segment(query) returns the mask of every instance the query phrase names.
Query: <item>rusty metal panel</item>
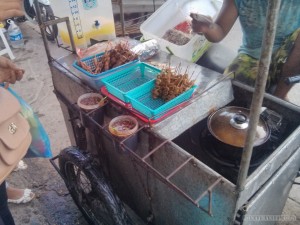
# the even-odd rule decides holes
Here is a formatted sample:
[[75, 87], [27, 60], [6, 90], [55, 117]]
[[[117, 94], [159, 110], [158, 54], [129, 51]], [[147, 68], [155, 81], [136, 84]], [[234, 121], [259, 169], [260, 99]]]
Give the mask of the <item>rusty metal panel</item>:
[[[234, 215], [236, 196], [234, 191], [236, 187], [225, 179], [216, 185], [212, 190], [212, 216], [200, 209], [175, 191], [171, 186], [158, 179], [142, 165], [130, 158], [130, 154], [121, 150], [117, 143], [105, 138], [105, 150], [109, 160], [109, 172], [113, 185], [126, 203], [139, 215], [145, 220], [150, 219], [156, 224], [178, 224], [182, 225], [199, 224], [229, 224], [233, 221]], [[182, 168], [169, 180], [194, 199], [203, 192], [214, 182], [221, 176], [195, 158]], [[166, 177], [170, 172], [191, 155], [177, 145], [170, 143], [163, 146], [146, 161]], [[136, 153], [142, 156], [147, 154], [154, 146], [158, 145], [150, 134], [143, 132], [139, 134], [139, 145]], [[205, 208], [209, 206], [209, 195], [205, 195], [199, 203]]]
[[[226, 180], [222, 180], [216, 187], [212, 189], [212, 215], [210, 215], [196, 207], [181, 197], [158, 182], [153, 182], [151, 188], [156, 197], [153, 202], [157, 224], [181, 224], [185, 225], [196, 224], [217, 224], [230, 224], [233, 219], [234, 214], [235, 200], [234, 185]], [[215, 172], [201, 162], [195, 159], [175, 175], [172, 181], [176, 184], [191, 196], [195, 197], [206, 189], [220, 175]], [[159, 154], [153, 158], [153, 163], [166, 169], [166, 165], [177, 160], [182, 157], [184, 157], [179, 154], [183, 154], [186, 158], [189, 154], [176, 145], [167, 145], [164, 150], [164, 154]], [[200, 202], [200, 206], [206, 207], [209, 201], [207, 194]]]

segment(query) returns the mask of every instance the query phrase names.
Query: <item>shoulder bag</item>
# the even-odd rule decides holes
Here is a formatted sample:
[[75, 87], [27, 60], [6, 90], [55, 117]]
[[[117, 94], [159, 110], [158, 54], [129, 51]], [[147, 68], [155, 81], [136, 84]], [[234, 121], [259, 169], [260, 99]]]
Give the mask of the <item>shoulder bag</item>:
[[7, 90], [0, 86], [0, 185], [4, 180], [8, 176], [18, 163], [25, 155], [31, 142], [32, 138], [30, 132], [30, 127], [27, 121], [20, 113], [21, 107], [17, 99]]

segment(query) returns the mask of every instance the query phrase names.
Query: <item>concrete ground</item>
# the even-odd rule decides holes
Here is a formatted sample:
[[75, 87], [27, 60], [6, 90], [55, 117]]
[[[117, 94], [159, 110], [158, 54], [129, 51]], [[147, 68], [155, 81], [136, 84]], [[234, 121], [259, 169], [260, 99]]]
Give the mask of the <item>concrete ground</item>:
[[[8, 180], [11, 185], [24, 188], [31, 188], [36, 194], [36, 198], [29, 203], [19, 205], [13, 204], [9, 204], [17, 225], [71, 225], [78, 224], [83, 225], [87, 224], [79, 211], [73, 202], [67, 190], [63, 181], [47, 159], [34, 158], [36, 159], [24, 159], [29, 166], [27, 170], [12, 173]], [[41, 37], [37, 28], [29, 23], [23, 23], [21, 27], [27, 41], [24, 49], [13, 50], [16, 57], [15, 63], [26, 70], [23, 80], [12, 86], [32, 107], [39, 117], [51, 139], [51, 145], [54, 156], [58, 154], [60, 150], [70, 145], [70, 143], [59, 104], [53, 92], [53, 87], [49, 68]], [[295, 225], [300, 224], [300, 187], [294, 185], [291, 191], [283, 212], [286, 215], [296, 216], [297, 220], [288, 222], [280, 223], [280, 225]], [[299, 91], [299, 84], [293, 88], [290, 94], [290, 98], [293, 103], [300, 106]], [[64, 50], [56, 48], [54, 44], [50, 44], [52, 53], [54, 57], [59, 57], [69, 53]], [[232, 35], [235, 35], [234, 30]]]

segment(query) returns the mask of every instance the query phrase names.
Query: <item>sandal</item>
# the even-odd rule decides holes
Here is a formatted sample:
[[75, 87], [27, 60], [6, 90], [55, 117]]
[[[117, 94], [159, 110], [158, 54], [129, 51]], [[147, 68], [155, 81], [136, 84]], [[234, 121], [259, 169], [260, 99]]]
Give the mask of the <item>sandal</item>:
[[20, 160], [18, 164], [13, 171], [15, 171], [15, 172], [20, 170], [24, 170], [27, 169], [28, 165], [22, 160]]
[[23, 203], [27, 203], [31, 201], [35, 196], [35, 195], [32, 191], [31, 189], [24, 189], [23, 192], [23, 196], [21, 198], [17, 199], [8, 199], [8, 202], [11, 203], [19, 204]]

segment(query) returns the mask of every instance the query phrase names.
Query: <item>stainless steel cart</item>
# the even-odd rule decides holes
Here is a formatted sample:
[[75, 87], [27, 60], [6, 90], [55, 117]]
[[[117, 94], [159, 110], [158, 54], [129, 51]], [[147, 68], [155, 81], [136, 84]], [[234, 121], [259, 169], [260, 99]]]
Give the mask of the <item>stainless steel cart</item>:
[[[199, 73], [198, 79], [203, 86], [214, 86], [208, 90], [197, 94], [182, 108], [162, 121], [155, 124], [151, 124], [140, 121], [140, 128], [136, 134], [138, 138], [138, 146], [136, 150], [131, 149], [129, 142], [132, 137], [124, 140], [117, 140], [107, 131], [107, 122], [114, 117], [121, 114], [129, 114], [131, 112], [110, 100], [105, 107], [105, 124], [98, 124], [94, 116], [96, 112], [88, 114], [82, 113], [76, 105], [77, 98], [82, 94], [92, 90], [78, 79], [78, 73], [71, 65], [76, 57], [72, 54], [57, 60], [53, 60], [49, 63], [53, 78], [54, 90], [60, 101], [70, 137], [74, 146], [80, 146], [81, 150], [89, 153], [88, 160], [95, 170], [101, 169], [111, 184], [114, 193], [144, 221], [160, 224], [254, 224], [251, 215], [281, 215], [284, 206], [289, 192], [300, 166], [300, 120], [300, 108], [269, 95], [264, 96], [264, 106], [276, 112], [282, 116], [287, 127], [277, 143], [276, 148], [267, 150], [254, 166], [247, 179], [245, 189], [238, 192], [236, 188], [236, 176], [239, 169], [222, 162], [213, 162], [208, 156], [211, 149], [204, 149], [200, 141], [201, 130], [206, 125], [205, 121], [212, 110], [231, 104], [249, 107], [253, 89], [240, 83], [224, 80], [212, 85], [215, 80], [221, 79], [222, 75], [205, 68], [193, 65]], [[159, 62], [169, 60], [176, 65], [180, 59], [172, 56], [170, 60], [168, 55], [162, 54], [156, 57]], [[74, 184], [78, 185], [77, 181], [71, 182], [63, 171], [68, 189], [72, 189]], [[259, 221], [263, 224], [273, 224], [275, 221]], [[80, 198], [75, 196], [80, 206]], [[79, 167], [81, 162], [77, 162]]]
[[[263, 106], [274, 112], [282, 130], [278, 136], [274, 136], [274, 141], [250, 166], [245, 185], [241, 188], [237, 188], [237, 176], [240, 170], [248, 170], [246, 165], [239, 166], [226, 161], [214, 154], [212, 148], [204, 144], [207, 118], [212, 111], [228, 105], [250, 107], [251, 99], [254, 89], [226, 78], [221, 74], [197, 65], [184, 62], [176, 57], [161, 53], [151, 60], [158, 63], [169, 63], [173, 65], [192, 66], [198, 75], [197, 82], [202, 86], [186, 104], [174, 111], [171, 115], [156, 123], [139, 120], [139, 130], [127, 139], [117, 139], [108, 132], [108, 123], [113, 117], [123, 114], [132, 114], [132, 111], [111, 100], [102, 108], [89, 113], [82, 112], [76, 104], [78, 97], [83, 93], [95, 91], [81, 81], [77, 70], [71, 66], [75, 59], [74, 53], [59, 59], [53, 59], [46, 45], [55, 92], [60, 103], [73, 147], [64, 150], [60, 155], [52, 159], [53, 164], [64, 179], [69, 190], [76, 203], [90, 222], [97, 224], [173, 224], [187, 225], [196, 224], [215, 225], [226, 224], [273, 224], [281, 214], [294, 180], [299, 172], [300, 162], [300, 108], [267, 94], [264, 95]], [[104, 123], [98, 120], [98, 115], [104, 113]], [[133, 148], [131, 144], [135, 140], [138, 148]], [[53, 162], [59, 158], [59, 167]]]

